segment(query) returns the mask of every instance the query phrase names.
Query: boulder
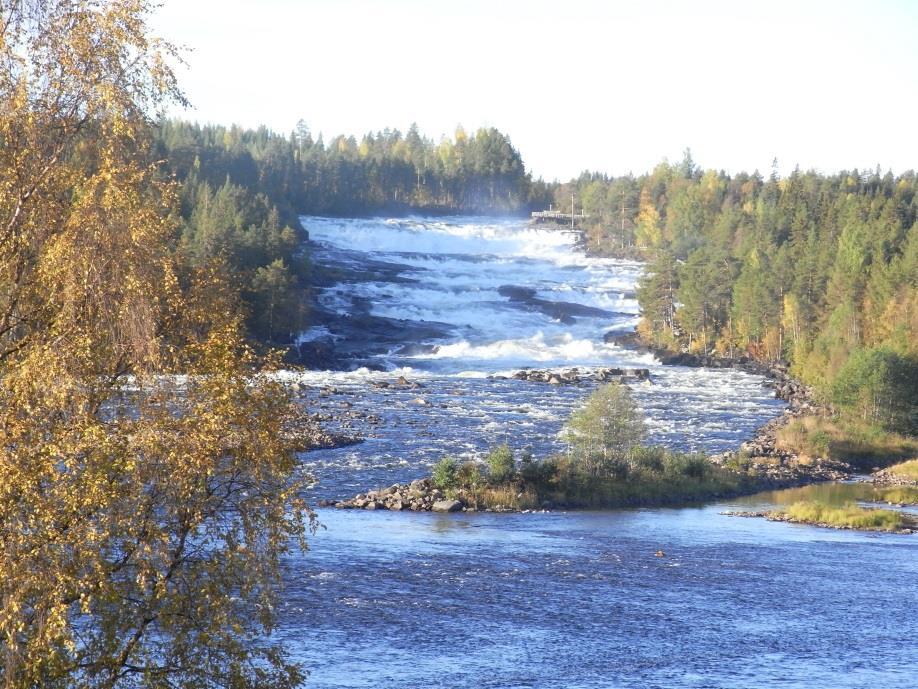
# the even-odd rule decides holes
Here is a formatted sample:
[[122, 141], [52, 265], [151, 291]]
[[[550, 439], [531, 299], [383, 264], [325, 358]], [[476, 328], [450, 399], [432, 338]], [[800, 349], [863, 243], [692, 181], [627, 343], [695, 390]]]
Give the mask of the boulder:
[[463, 506], [459, 500], [450, 500], [441, 500], [434, 502], [431, 509], [435, 512], [449, 513], [461, 511]]

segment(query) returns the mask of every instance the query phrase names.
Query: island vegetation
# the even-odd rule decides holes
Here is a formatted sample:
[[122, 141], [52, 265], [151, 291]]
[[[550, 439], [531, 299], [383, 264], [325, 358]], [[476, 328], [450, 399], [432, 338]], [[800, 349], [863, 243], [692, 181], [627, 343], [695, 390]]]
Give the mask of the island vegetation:
[[853, 503], [842, 505], [831, 505], [817, 501], [801, 501], [793, 504], [784, 509], [762, 512], [747, 512], [727, 513], [733, 516], [756, 517], [763, 517], [769, 520], [829, 528], [909, 534], [913, 533], [918, 525], [914, 519], [901, 511], [863, 507]]

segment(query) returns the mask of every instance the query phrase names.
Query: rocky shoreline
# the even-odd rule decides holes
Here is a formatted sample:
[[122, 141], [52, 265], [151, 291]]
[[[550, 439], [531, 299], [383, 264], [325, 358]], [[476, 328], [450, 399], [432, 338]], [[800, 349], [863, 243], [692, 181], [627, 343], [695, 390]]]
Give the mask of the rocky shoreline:
[[896, 473], [887, 469], [882, 469], [871, 474], [871, 481], [875, 484], [885, 486], [901, 486], [905, 487], [914, 486], [918, 486], [918, 481], [915, 480], [901, 474]]
[[383, 509], [393, 511], [437, 512], [448, 513], [463, 511], [477, 511], [460, 500], [447, 497], [443, 491], [435, 487], [430, 478], [416, 479], [409, 484], [394, 484], [389, 487], [360, 494], [348, 500], [323, 500], [318, 503], [319, 507], [334, 507], [340, 509], [357, 509], [372, 510]]
[[630, 349], [651, 353], [664, 365], [739, 370], [764, 377], [766, 386], [774, 390], [775, 397], [789, 403], [783, 413], [757, 429], [752, 438], [742, 443], [736, 450], [711, 456], [709, 460], [718, 465], [743, 465], [762, 479], [764, 490], [799, 486], [818, 482], [848, 480], [855, 474], [854, 468], [847, 463], [822, 457], [803, 457], [780, 448], [776, 438], [779, 430], [799, 417], [819, 413], [822, 409], [814, 398], [813, 389], [790, 376], [786, 362], [763, 363], [744, 356], [732, 358], [672, 351], [648, 346], [641, 341], [636, 332], [606, 333], [605, 341]]

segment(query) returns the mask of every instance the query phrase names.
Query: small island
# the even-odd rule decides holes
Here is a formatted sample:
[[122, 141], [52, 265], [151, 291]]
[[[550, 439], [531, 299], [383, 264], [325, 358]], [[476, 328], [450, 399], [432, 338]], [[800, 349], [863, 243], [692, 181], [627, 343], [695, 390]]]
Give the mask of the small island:
[[544, 509], [610, 509], [626, 507], [679, 505], [724, 498], [846, 476], [831, 464], [818, 463], [775, 465], [753, 462], [741, 452], [709, 457], [701, 453], [687, 453], [645, 444], [646, 426], [626, 384], [615, 382], [600, 386], [570, 418], [565, 431], [568, 452], [538, 460], [527, 453], [517, 459], [506, 443], [493, 448], [483, 463], [472, 461], [461, 463], [448, 456], [436, 463], [430, 476], [357, 495], [349, 500], [323, 502], [322, 506], [349, 509], [431, 511], [522, 511]]

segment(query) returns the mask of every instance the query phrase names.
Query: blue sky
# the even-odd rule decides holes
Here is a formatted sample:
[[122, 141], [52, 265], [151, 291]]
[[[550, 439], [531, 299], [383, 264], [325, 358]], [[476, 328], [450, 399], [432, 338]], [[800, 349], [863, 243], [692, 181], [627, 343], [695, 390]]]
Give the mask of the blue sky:
[[314, 133], [358, 135], [387, 127], [405, 130], [416, 121], [423, 133], [436, 139], [462, 125], [468, 130], [492, 125], [507, 133], [537, 177], [566, 179], [586, 169], [618, 174], [646, 172], [663, 159], [678, 160], [689, 146], [697, 163], [707, 168], [769, 171], [774, 157], [785, 174], [797, 164], [826, 172], [877, 166], [898, 172], [918, 166], [918, 0], [729, 2], [481, 0], [450, 2], [407, 0], [166, 0], [153, 21], [160, 35], [191, 49], [178, 76], [194, 108], [174, 114], [199, 121], [267, 126], [288, 133], [302, 117]]

